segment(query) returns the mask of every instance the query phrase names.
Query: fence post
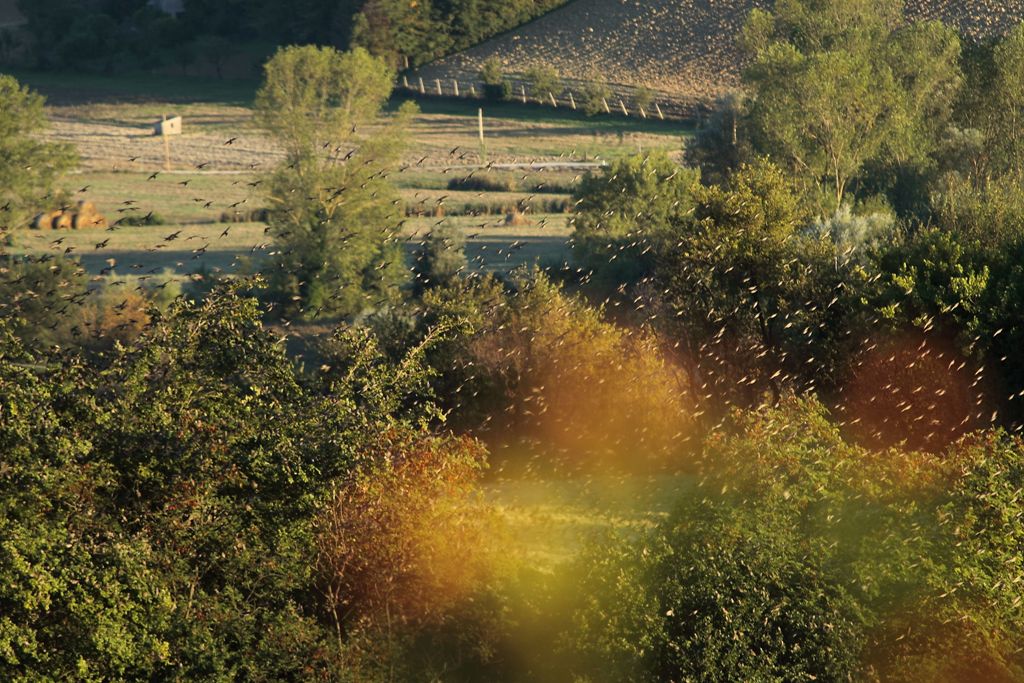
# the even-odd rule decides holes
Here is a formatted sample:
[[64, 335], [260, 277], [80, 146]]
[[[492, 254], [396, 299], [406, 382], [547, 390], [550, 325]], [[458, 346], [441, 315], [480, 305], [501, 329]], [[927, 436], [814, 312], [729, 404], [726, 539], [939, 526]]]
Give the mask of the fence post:
[[422, 77], [421, 76], [418, 78], [419, 82], [419, 90], [420, 94], [425, 94], [425, 87], [424, 82]]
[[403, 75], [403, 85], [406, 90], [411, 89], [409, 83], [407, 75]]
[[659, 116], [661, 120], [662, 120], [666, 119], [660, 107], [656, 101], [655, 103], [655, 107]]
[[453, 79], [454, 94], [455, 98], [460, 96], [458, 82], [456, 79]]
[[571, 89], [568, 93], [571, 107], [575, 111], [577, 108]]
[[639, 110], [641, 115], [643, 119], [647, 119], [647, 115], [643, 107], [638, 105]]
[[525, 87], [522, 83], [521, 86], [521, 95], [522, 103], [525, 104], [527, 103], [527, 98], [526, 94]]
[[620, 97], [619, 103], [620, 101], [620, 106], [624, 115], [628, 117], [629, 113], [627, 109], [624, 104], [623, 100]]
[[602, 97], [602, 102], [606, 113], [610, 114], [610, 108], [606, 99], [606, 98]]
[[478, 110], [478, 123], [480, 147], [481, 164], [486, 165], [487, 163], [487, 158], [484, 133], [483, 111], [480, 107]]
[[553, 107], [557, 109], [557, 103], [552, 93], [549, 90], [548, 94]]
[[471, 83], [470, 88], [470, 92], [472, 97], [475, 98], [477, 97], [477, 93], [476, 91], [475, 84]]
[[442, 87], [439, 79], [437, 78], [436, 77], [435, 82], [437, 91], [437, 95], [439, 96], [443, 95]]

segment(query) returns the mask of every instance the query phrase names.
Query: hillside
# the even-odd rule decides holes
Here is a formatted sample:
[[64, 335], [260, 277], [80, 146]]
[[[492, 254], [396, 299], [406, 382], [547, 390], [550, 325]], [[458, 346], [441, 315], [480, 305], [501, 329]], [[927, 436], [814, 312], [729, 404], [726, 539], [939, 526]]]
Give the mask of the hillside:
[[[770, 6], [770, 0], [576, 0], [530, 24], [422, 68], [419, 73], [426, 79], [440, 78], [473, 80], [484, 59], [497, 54], [510, 74], [520, 74], [534, 64], [549, 64], [571, 80], [598, 74], [603, 79], [622, 87], [643, 85], [683, 102], [707, 101], [738, 83], [741, 60], [735, 40], [751, 9]], [[957, 27], [968, 37], [981, 38], [1002, 32], [1024, 18], [1024, 0], [909, 0], [908, 15], [912, 19], [940, 19]]]

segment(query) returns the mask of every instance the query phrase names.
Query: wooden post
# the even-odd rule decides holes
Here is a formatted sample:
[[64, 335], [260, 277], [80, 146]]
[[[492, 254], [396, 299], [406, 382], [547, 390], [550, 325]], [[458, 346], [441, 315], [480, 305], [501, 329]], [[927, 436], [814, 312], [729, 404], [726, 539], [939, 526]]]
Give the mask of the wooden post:
[[521, 95], [522, 103], [525, 104], [527, 103], [527, 98], [526, 94], [525, 87], [522, 83], [521, 86]]
[[570, 104], [573, 110], [576, 110], [577, 108], [571, 89], [568, 93], [570, 102]]
[[658, 114], [661, 120], [665, 120], [665, 117], [657, 102], [655, 102], [655, 107]]
[[425, 87], [424, 82], [422, 77], [419, 77], [419, 90], [420, 94], [425, 94]]
[[624, 104], [623, 100], [620, 97], [620, 101], [619, 99], [621, 109], [624, 115], [628, 117], [629, 113], [627, 109]]
[[169, 171], [171, 167], [170, 158], [170, 143], [166, 128], [166, 123], [167, 119], [166, 115], [162, 115], [162, 121], [161, 130], [164, 146], [164, 170]]
[[606, 99], [606, 98], [602, 97], [602, 100], [605, 111], [610, 114], [610, 108]]
[[557, 108], [557, 103], [552, 93], [548, 92], [549, 97], [552, 105], [555, 108]]
[[476, 91], [475, 84], [471, 83], [470, 88], [470, 92], [472, 97], [475, 98], [477, 97], [477, 93]]
[[481, 163], [485, 166], [487, 162], [486, 157], [486, 151], [483, 118], [483, 112], [482, 108], [478, 108], [478, 125], [480, 148]]
[[410, 86], [407, 75], [403, 75], [403, 84], [405, 89], [410, 89]]
[[439, 96], [443, 95], [443, 93], [441, 85], [440, 80], [436, 78], [435, 81], [437, 91], [437, 95]]
[[453, 84], [454, 94], [455, 98], [460, 96], [458, 82], [456, 79], [453, 79]]
[[647, 115], [643, 107], [639, 106], [638, 108], [643, 119], [647, 119]]

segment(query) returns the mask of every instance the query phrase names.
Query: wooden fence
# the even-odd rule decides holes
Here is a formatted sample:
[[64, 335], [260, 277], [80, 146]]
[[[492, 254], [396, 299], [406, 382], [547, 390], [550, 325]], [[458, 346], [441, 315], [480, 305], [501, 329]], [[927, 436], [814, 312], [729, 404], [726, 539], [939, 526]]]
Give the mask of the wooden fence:
[[[607, 114], [658, 120], [675, 120], [690, 119], [699, 114], [693, 103], [667, 99], [652, 99], [648, 106], [641, 106], [627, 93], [615, 93], [608, 97], [602, 97], [601, 106]], [[483, 99], [484, 87], [483, 82], [454, 78], [425, 78], [417, 74], [409, 75], [402, 75], [401, 87], [411, 94], [423, 96]], [[524, 81], [509, 79], [512, 90], [511, 101], [576, 110], [582, 109], [586, 97], [583, 93], [584, 82], [565, 82], [560, 93], [547, 92], [540, 96], [532, 91]]]

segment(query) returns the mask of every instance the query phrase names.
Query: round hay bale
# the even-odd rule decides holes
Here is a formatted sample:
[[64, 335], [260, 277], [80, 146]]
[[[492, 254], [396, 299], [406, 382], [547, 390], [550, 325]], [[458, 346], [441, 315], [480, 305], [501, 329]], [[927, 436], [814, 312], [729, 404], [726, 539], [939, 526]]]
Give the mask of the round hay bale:
[[81, 200], [77, 202], [77, 213], [93, 214], [97, 214], [97, 209], [94, 203], [90, 201], [86, 200]]
[[57, 230], [62, 230], [71, 229], [73, 226], [73, 216], [68, 212], [57, 211], [54, 216], [51, 223], [52, 229]]
[[33, 220], [31, 225], [32, 229], [40, 230], [43, 229], [50, 229], [52, 221], [52, 215], [48, 212], [43, 212], [36, 215]]

